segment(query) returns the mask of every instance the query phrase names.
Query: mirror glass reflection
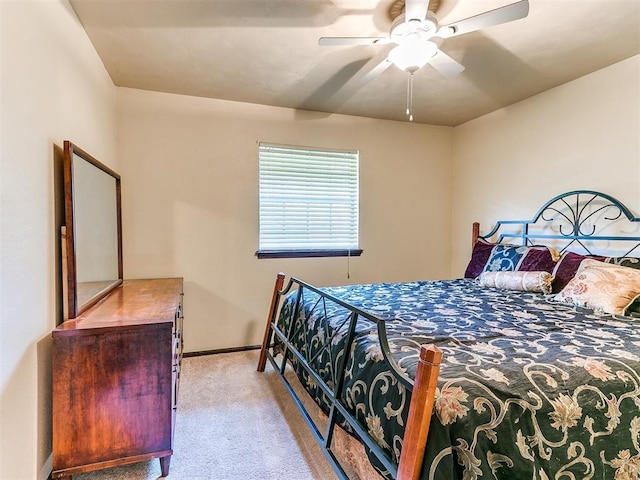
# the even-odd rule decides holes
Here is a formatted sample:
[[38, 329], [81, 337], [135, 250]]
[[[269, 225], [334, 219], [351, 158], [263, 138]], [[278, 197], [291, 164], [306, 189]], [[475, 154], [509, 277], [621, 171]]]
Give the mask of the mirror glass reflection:
[[75, 239], [77, 295], [78, 307], [82, 306], [96, 294], [108, 287], [118, 280], [118, 245], [116, 179], [75, 154], [73, 163]]

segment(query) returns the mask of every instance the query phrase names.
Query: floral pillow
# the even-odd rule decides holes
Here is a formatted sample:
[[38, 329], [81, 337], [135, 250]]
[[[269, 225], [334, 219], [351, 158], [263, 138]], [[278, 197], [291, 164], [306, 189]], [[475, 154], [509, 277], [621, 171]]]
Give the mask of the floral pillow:
[[483, 286], [514, 290], [534, 292], [548, 294], [552, 293], [552, 286], [553, 278], [550, 273], [543, 271], [500, 271], [498, 272], [484, 272], [478, 278], [478, 282]]
[[585, 255], [572, 252], [564, 252], [557, 263], [552, 273], [554, 277], [553, 292], [557, 293], [561, 291], [575, 275], [582, 261], [588, 258], [632, 268], [640, 269], [640, 259], [632, 257], [605, 257], [597, 255]]
[[640, 294], [640, 270], [603, 262], [588, 258], [583, 260], [575, 275], [554, 299], [559, 302], [585, 307], [611, 314], [623, 315], [626, 309]]
[[491, 271], [546, 271], [552, 273], [559, 255], [555, 250], [542, 246], [522, 246], [507, 244], [498, 244], [489, 242], [483, 239], [479, 239], [474, 246], [471, 259], [465, 272], [465, 278], [477, 278], [481, 273]]

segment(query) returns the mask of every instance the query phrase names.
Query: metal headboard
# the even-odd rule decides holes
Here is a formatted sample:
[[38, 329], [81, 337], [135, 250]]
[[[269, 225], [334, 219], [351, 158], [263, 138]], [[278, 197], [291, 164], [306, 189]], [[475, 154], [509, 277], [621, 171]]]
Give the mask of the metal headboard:
[[[531, 220], [510, 220], [498, 221], [493, 229], [488, 233], [478, 238], [488, 239], [496, 235], [499, 243], [504, 241], [513, 242], [517, 240], [524, 245], [545, 244], [556, 248], [561, 251], [578, 247], [588, 254], [593, 254], [595, 249], [607, 249], [611, 242], [616, 242], [616, 247], [620, 248], [620, 242], [627, 242], [625, 249], [620, 255], [625, 256], [630, 254], [640, 247], [640, 217], [634, 216], [628, 208], [612, 196], [592, 190], [575, 190], [556, 196], [541, 207]], [[509, 231], [499, 233], [500, 229]]]

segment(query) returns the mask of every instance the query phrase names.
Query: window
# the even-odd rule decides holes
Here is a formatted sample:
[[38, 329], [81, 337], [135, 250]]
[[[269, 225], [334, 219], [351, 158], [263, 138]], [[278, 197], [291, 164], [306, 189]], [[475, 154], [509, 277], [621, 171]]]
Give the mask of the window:
[[321, 149], [264, 144], [259, 144], [259, 248], [257, 254], [258, 258], [281, 257], [333, 256], [359, 255], [361, 251], [358, 247], [358, 223], [359, 211], [358, 176], [359, 153], [355, 151], [332, 151]]

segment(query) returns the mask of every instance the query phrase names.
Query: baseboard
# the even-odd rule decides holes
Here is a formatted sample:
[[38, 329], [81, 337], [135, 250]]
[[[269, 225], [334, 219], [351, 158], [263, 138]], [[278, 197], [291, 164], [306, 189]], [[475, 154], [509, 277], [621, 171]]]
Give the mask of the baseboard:
[[183, 353], [183, 357], [193, 357], [209, 355], [225, 353], [230, 353], [246, 351], [260, 349], [262, 345], [252, 345], [250, 346], [236, 347], [219, 349], [202, 351], [188, 352]]

